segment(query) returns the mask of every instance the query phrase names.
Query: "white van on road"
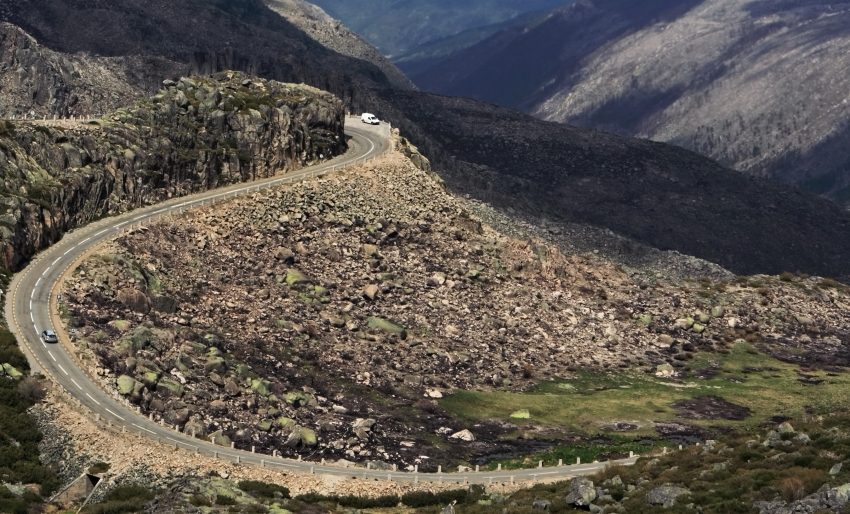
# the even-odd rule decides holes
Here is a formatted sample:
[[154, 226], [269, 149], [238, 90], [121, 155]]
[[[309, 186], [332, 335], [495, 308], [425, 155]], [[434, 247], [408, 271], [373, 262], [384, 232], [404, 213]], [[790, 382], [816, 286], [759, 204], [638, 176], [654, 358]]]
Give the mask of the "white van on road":
[[380, 120], [373, 114], [369, 113], [363, 113], [361, 116], [361, 121], [364, 123], [372, 125], [378, 125], [380, 124]]

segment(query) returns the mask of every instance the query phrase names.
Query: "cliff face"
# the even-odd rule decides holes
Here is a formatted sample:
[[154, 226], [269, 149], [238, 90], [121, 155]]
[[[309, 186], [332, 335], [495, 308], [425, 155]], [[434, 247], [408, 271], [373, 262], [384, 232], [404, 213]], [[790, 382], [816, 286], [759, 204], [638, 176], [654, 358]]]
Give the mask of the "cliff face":
[[78, 124], [23, 122], [3, 122], [0, 126], [0, 172], [4, 178], [0, 195], [0, 225], [1, 267], [13, 270], [41, 248], [58, 240], [65, 231], [100, 217], [173, 197], [245, 180], [266, 177], [285, 170], [293, 170], [345, 151], [343, 104], [333, 96], [310, 87], [255, 80], [234, 73], [165, 83], [166, 88], [150, 99], [114, 113], [101, 120]]

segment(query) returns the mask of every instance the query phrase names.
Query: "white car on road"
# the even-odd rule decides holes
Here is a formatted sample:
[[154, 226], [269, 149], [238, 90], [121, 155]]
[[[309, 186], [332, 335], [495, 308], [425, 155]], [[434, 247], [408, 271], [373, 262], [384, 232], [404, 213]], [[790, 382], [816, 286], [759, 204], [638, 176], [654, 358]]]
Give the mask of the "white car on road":
[[369, 113], [363, 113], [361, 116], [361, 121], [364, 123], [372, 125], [378, 125], [380, 124], [380, 120], [373, 114]]

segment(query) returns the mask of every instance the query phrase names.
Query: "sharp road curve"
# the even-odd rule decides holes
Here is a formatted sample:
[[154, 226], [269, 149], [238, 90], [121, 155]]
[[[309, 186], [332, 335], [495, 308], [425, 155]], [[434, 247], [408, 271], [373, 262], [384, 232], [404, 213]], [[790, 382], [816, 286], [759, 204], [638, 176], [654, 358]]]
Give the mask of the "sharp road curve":
[[[361, 125], [358, 118], [348, 118], [346, 132], [351, 139], [349, 152], [330, 161], [285, 175], [248, 183], [242, 183], [171, 200], [96, 222], [68, 233], [56, 244], [40, 253], [27, 267], [15, 276], [8, 290], [5, 305], [5, 317], [35, 369], [46, 375], [89, 411], [92, 418], [143, 437], [138, 444], [146, 440], [155, 440], [174, 447], [228, 461], [294, 473], [332, 475], [402, 482], [497, 483], [556, 479], [591, 474], [604, 468], [607, 463], [601, 463], [507, 471], [451, 473], [419, 473], [373, 470], [356, 467], [343, 467], [288, 459], [253, 453], [248, 449], [226, 448], [181, 432], [153, 421], [119, 398], [115, 392], [102, 390], [81, 368], [73, 354], [67, 335], [61, 327], [52, 325], [57, 312], [57, 295], [61, 288], [61, 278], [90, 251], [100, 244], [113, 239], [129, 228], [190, 209], [284, 184], [296, 182], [334, 172], [342, 167], [360, 163], [381, 155], [391, 147], [388, 126], [372, 127]], [[54, 328], [60, 336], [60, 344], [44, 344], [39, 335], [45, 328]], [[634, 463], [635, 458], [615, 462], [627, 465]]]

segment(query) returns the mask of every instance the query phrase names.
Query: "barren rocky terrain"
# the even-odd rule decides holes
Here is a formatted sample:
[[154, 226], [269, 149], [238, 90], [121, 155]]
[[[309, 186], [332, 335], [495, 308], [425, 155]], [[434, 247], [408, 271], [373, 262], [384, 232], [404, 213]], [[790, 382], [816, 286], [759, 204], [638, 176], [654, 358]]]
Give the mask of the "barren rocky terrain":
[[105, 385], [158, 418], [227, 445], [231, 442], [296, 455], [426, 466], [487, 460], [487, 455], [521, 452], [524, 444], [508, 437], [518, 426], [500, 419], [471, 425], [446, 413], [436, 400], [462, 390], [528, 390], [541, 382], [572, 377], [574, 370], [637, 369], [670, 376], [698, 351], [721, 351], [742, 338], [773, 355], [814, 368], [848, 366], [847, 291], [841, 284], [802, 277], [686, 282], [651, 279], [588, 254], [568, 257], [540, 240], [514, 240], [482, 224], [463, 201], [448, 194], [437, 179], [395, 152], [374, 165], [340, 176], [262, 193], [130, 233], [88, 259], [66, 287], [68, 324], [81, 353]]
[[8, 23], [0, 22], [0, 105], [0, 118], [28, 116], [88, 116], [106, 113], [116, 108], [126, 106], [130, 101], [143, 95], [144, 91], [158, 88], [163, 76], [188, 75], [189, 69], [181, 64], [161, 58], [139, 56], [117, 57], [101, 57], [82, 54], [65, 55], [41, 46], [34, 38], [18, 27]]

